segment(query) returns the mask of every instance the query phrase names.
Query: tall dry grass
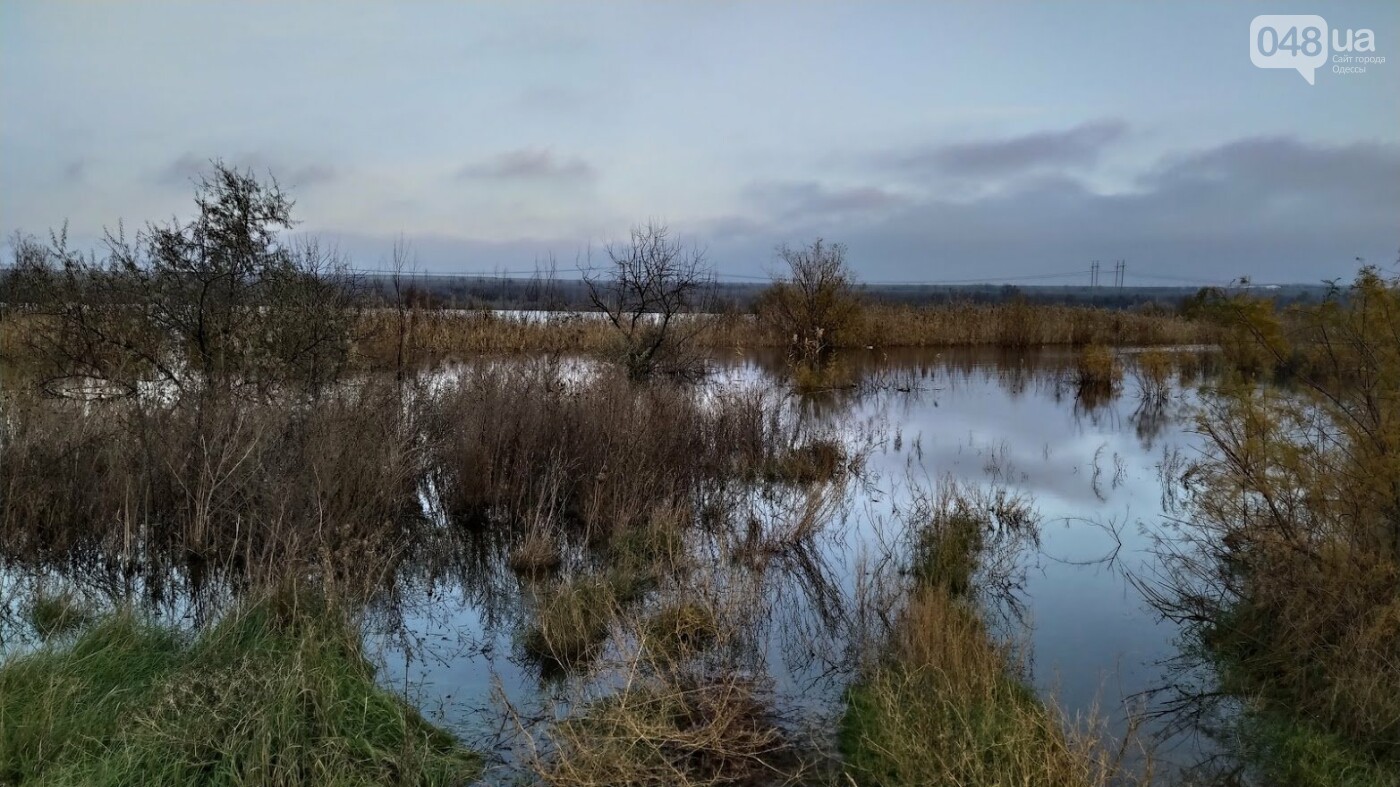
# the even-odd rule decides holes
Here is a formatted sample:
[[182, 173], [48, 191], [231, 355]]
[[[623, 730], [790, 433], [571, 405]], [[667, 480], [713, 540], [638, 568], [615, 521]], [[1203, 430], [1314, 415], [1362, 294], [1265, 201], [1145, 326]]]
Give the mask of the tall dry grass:
[[1126, 768], [1127, 746], [1136, 746], [1131, 729], [1123, 742], [1113, 746], [1100, 719], [1068, 719], [1052, 702], [1040, 699], [1025, 681], [1025, 666], [1016, 648], [984, 621], [991, 608], [1015, 592], [1020, 550], [1036, 541], [1036, 519], [1028, 501], [1018, 496], [946, 482], [933, 491], [918, 489], [900, 517], [906, 529], [903, 581], [884, 591], [897, 593], [882, 632], [870, 643], [874, 650], [847, 694], [847, 709], [839, 730], [846, 775], [852, 784], [891, 787], [934, 784], [1115, 785], [1150, 779], [1150, 772]]
[[[1010, 303], [933, 305], [924, 307], [869, 305], [843, 321], [842, 329], [824, 340], [831, 348], [990, 346], [1002, 347], [1164, 345], [1204, 344], [1215, 341], [1218, 331], [1212, 324], [1168, 314], [1077, 307]], [[552, 353], [608, 354], [617, 342], [611, 327], [598, 314], [582, 313], [522, 318], [489, 311], [448, 311], [412, 310], [406, 327], [411, 354], [421, 359], [461, 358], [477, 354]], [[770, 321], [761, 321], [748, 314], [728, 313], [710, 316], [694, 338], [695, 345], [713, 350], [788, 346], [793, 338]], [[395, 357], [399, 315], [389, 310], [368, 310], [363, 316], [359, 354], [382, 365]]]
[[137, 566], [167, 556], [237, 567], [246, 574], [273, 577], [338, 556], [364, 553], [391, 556], [409, 540], [418, 521], [416, 493], [425, 458], [398, 390], [372, 382], [343, 389], [310, 405], [208, 397], [87, 402], [39, 399], [18, 394], [6, 395], [0, 415], [6, 457], [0, 464], [0, 535], [7, 555], [60, 562], [69, 554], [91, 550]]
[[611, 372], [567, 378], [550, 366], [479, 365], [463, 370], [457, 379], [434, 394], [424, 426], [432, 454], [432, 480], [445, 507], [456, 516], [468, 518], [517, 517], [544, 512], [546, 519], [605, 535], [643, 524], [654, 515], [686, 510], [725, 490], [726, 485], [772, 462], [787, 446], [792, 436], [769, 395], [755, 390], [711, 390], [702, 399], [694, 389], [663, 383], [637, 383]]

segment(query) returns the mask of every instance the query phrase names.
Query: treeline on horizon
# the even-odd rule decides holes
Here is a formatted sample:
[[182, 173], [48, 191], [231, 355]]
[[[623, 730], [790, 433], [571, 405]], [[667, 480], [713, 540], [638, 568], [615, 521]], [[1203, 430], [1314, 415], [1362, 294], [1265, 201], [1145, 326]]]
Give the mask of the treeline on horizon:
[[[1092, 286], [981, 284], [935, 285], [913, 284], [866, 284], [857, 285], [861, 296], [872, 303], [894, 305], [996, 304], [1020, 301], [1036, 305], [1054, 305], [1117, 309], [1145, 308], [1163, 311], [1180, 311], [1209, 288], [1189, 286]], [[544, 277], [507, 277], [439, 274], [405, 275], [413, 301], [422, 308], [590, 310], [585, 282], [580, 279], [551, 279]], [[723, 310], [748, 311], [768, 286], [768, 282], [713, 282], [711, 302]], [[1259, 290], [1280, 306], [1313, 304], [1322, 301], [1330, 290], [1326, 284], [1289, 284]], [[388, 293], [393, 287], [388, 274], [367, 274], [364, 281], [370, 289]]]
[[[1264, 296], [1280, 307], [1316, 304], [1326, 299], [1335, 288], [1326, 283], [1235, 287], [1034, 285], [982, 283], [958, 284], [906, 284], [864, 283], [857, 280], [853, 285], [861, 298], [872, 305], [911, 306], [935, 306], [956, 304], [989, 305], [1018, 302], [1033, 305], [1067, 306], [1119, 310], [1135, 309], [1161, 313], [1183, 313], [1227, 289], [1247, 290]], [[400, 299], [417, 309], [557, 310], [594, 311], [585, 278], [561, 278], [544, 269], [532, 276], [505, 276], [404, 271], [399, 273], [361, 272], [347, 266], [338, 276], [354, 293], [370, 301]], [[772, 282], [755, 280], [751, 282], [710, 281], [704, 301], [718, 312], [748, 312]], [[16, 265], [0, 266], [0, 304], [17, 305], [27, 300]], [[16, 249], [34, 239], [16, 235], [10, 245]]]

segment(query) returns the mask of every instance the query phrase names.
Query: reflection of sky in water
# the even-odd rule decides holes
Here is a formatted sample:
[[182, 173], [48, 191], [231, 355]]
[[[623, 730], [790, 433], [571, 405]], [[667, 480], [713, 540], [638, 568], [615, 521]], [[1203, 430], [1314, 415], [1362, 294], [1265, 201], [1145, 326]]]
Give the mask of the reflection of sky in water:
[[[951, 353], [945, 358], [926, 352], [884, 363], [882, 383], [855, 393], [838, 392], [800, 408], [819, 426], [847, 432], [853, 440], [877, 436], [863, 479], [847, 494], [844, 522], [835, 522], [817, 537], [811, 563], [828, 577], [838, 607], [851, 604], [856, 566], [895, 531], [891, 508], [902, 500], [909, 482], [932, 486], [945, 476], [982, 485], [998, 482], [1029, 496], [1041, 518], [1041, 544], [1022, 558], [1026, 571], [1023, 601], [1032, 628], [1028, 637], [1035, 685], [1055, 694], [1071, 716], [1099, 705], [1109, 714], [1121, 707], [1124, 698], [1160, 683], [1159, 662], [1173, 654], [1173, 626], [1158, 622], [1125, 574], [1150, 571], [1152, 536], [1163, 516], [1158, 466], [1166, 449], [1191, 449], [1194, 439], [1180, 418], [1192, 393], [1175, 391], [1163, 418], [1145, 419], [1137, 410], [1136, 388], [1130, 377], [1122, 395], [1091, 410], [1076, 405], [1073, 388], [1059, 382], [1058, 358], [1036, 353], [1033, 363], [1005, 354]], [[469, 736], [490, 735], [501, 721], [489, 708], [494, 685], [522, 707], [539, 695], [535, 668], [515, 660], [510, 611], [481, 612], [480, 595], [447, 585], [401, 610], [411, 645], [407, 662], [399, 641], [382, 648], [387, 682], [416, 692], [423, 706]], [[788, 566], [762, 584], [767, 658], [779, 695], [799, 705], [825, 704], [832, 713], [849, 671], [830, 673], [843, 645], [838, 631], [814, 620], [812, 582], [803, 582], [803, 566]], [[758, 365], [748, 362], [726, 369], [714, 385], [751, 384], [767, 378]], [[503, 574], [493, 604], [520, 604], [512, 576]]]
[[[806, 438], [833, 433], [868, 454], [863, 472], [847, 486], [834, 515], [805, 551], [774, 557], [761, 574], [715, 558], [699, 560], [714, 589], [758, 590], [751, 613], [753, 633], [779, 698], [790, 707], [831, 715], [840, 712], [840, 693], [852, 675], [850, 642], [860, 568], [899, 540], [902, 529], [893, 509], [907, 504], [910, 484], [933, 488], [945, 477], [986, 487], [997, 483], [1028, 497], [1040, 517], [1040, 544], [1019, 554], [1026, 578], [1020, 597], [1031, 631], [1012, 633], [1029, 646], [1033, 681], [1042, 692], [1053, 692], [1071, 716], [1098, 705], [1113, 716], [1127, 697], [1162, 683], [1161, 661], [1174, 655], [1173, 626], [1159, 622], [1126, 575], [1151, 576], [1153, 537], [1163, 523], [1159, 464], [1170, 450], [1193, 452], [1197, 443], [1183, 419], [1194, 393], [1177, 389], [1162, 412], [1140, 411], [1135, 383], [1130, 376], [1121, 395], [1091, 408], [1076, 402], [1072, 386], [1062, 382], [1066, 353], [985, 351], [867, 353], [847, 359], [849, 377], [862, 383], [809, 398], [788, 397], [773, 386], [775, 365], [748, 357], [724, 366], [701, 391], [704, 398], [735, 387], [761, 389], [800, 423]], [[569, 692], [554, 683], [541, 692], [537, 666], [521, 659], [516, 644], [518, 623], [528, 617], [531, 602], [503, 559], [511, 544], [465, 545], [442, 564], [408, 565], [393, 593], [370, 616], [369, 644], [384, 664], [383, 680], [480, 747], [509, 735], [492, 695], [497, 686], [516, 708], [536, 711]], [[0, 571], [0, 650], [22, 650], [28, 645], [13, 637], [20, 574]], [[151, 607], [161, 619], [192, 625], [195, 606], [177, 595]], [[802, 492], [753, 507], [758, 519], [780, 524], [782, 506], [802, 503]], [[565, 359], [558, 370], [566, 381], [591, 374], [591, 363]], [[101, 591], [109, 599], [149, 596], [151, 588], [135, 586]], [[683, 597], [691, 589], [663, 578], [660, 593]], [[446, 366], [434, 384], [447, 385], [462, 369]], [[692, 533], [692, 549], [713, 549]]]

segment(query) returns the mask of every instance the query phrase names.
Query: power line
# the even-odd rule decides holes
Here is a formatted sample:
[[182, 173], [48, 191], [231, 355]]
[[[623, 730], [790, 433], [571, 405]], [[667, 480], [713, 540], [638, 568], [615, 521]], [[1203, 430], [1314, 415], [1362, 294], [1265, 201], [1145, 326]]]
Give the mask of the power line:
[[[566, 272], [589, 273], [598, 270], [576, 267], [565, 267], [550, 269], [473, 271], [396, 271], [391, 269], [369, 268], [352, 268], [353, 273], [384, 275], [400, 275], [404, 277], [506, 279], [538, 276], [551, 272]], [[1082, 270], [1038, 274], [1028, 274], [999, 277], [983, 277], [962, 279], [886, 280], [862, 280], [862, 284], [877, 285], [933, 286], [940, 285], [998, 283], [1022, 281], [1038, 281], [1050, 279], [1078, 277], [1083, 275]], [[716, 273], [716, 279], [736, 279], [750, 281], [771, 281], [773, 277], [766, 275]]]

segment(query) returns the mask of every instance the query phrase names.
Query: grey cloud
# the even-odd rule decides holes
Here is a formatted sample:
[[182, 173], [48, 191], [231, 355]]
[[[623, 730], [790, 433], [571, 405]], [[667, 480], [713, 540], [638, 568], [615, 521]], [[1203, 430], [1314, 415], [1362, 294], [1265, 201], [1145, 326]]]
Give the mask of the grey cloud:
[[739, 271], [742, 259], [759, 259], [776, 243], [822, 235], [847, 242], [858, 270], [873, 280], [937, 280], [1087, 271], [1088, 260], [1128, 258], [1130, 283], [1170, 283], [1182, 277], [1201, 282], [1223, 282], [1244, 274], [1266, 281], [1311, 281], [1354, 273], [1356, 255], [1389, 266], [1400, 244], [1400, 146], [1370, 143], [1341, 146], [1316, 145], [1291, 137], [1243, 140], [1164, 158], [1148, 169], [1130, 190], [1101, 193], [1077, 177], [1051, 171], [1012, 178], [1005, 187], [970, 200], [951, 200], [939, 195], [840, 217], [795, 211], [774, 215], [765, 230], [711, 239], [712, 258]]
[[[285, 186], [296, 188], [310, 187], [334, 180], [340, 175], [337, 169], [327, 164], [317, 163], [296, 166], [288, 165], [283, 158], [255, 152], [221, 157], [225, 163], [243, 169], [248, 169], [261, 175], [269, 173]], [[157, 174], [157, 182], [165, 185], [185, 187], [210, 170], [213, 160], [221, 158], [217, 156], [202, 156], [188, 151], [178, 157]]]
[[516, 102], [521, 108], [534, 111], [557, 112], [573, 111], [585, 105], [585, 100], [579, 92], [563, 87], [547, 85], [538, 85], [523, 89]]
[[572, 181], [592, 179], [596, 174], [594, 167], [587, 162], [577, 157], [562, 159], [556, 156], [552, 150], [545, 148], [526, 148], [501, 153], [479, 162], [462, 167], [457, 174], [459, 179], [466, 180], [484, 179], [503, 180], [539, 180]]
[[887, 211], [902, 205], [908, 201], [905, 196], [878, 187], [868, 186], [831, 188], [817, 182], [763, 182], [751, 184], [744, 190], [744, 197], [769, 213], [782, 217], [832, 216]]
[[[808, 181], [754, 183], [745, 189], [733, 212], [675, 230], [704, 243], [718, 271], [745, 274], [771, 261], [773, 247], [821, 236], [847, 243], [855, 267], [867, 281], [981, 279], [1069, 272], [1075, 275], [1043, 283], [1086, 283], [1089, 260], [1128, 259], [1128, 283], [1224, 282], [1245, 274], [1261, 281], [1313, 281], [1354, 273], [1356, 255], [1389, 266], [1400, 241], [1400, 146], [1369, 143], [1331, 147], [1285, 137], [1241, 140], [1161, 158], [1124, 190], [1105, 193], [1070, 173], [1040, 169], [1009, 178], [1003, 187], [970, 199], [951, 199], [943, 193], [918, 197], [885, 188], [877, 182], [836, 187]], [[567, 260], [594, 237], [552, 237], [493, 242], [463, 238], [412, 238], [426, 270], [528, 270], [535, 259], [552, 252]], [[386, 254], [388, 239], [345, 238], [357, 261], [370, 262]]]
[[884, 157], [887, 162], [898, 167], [933, 171], [954, 176], [979, 176], [1012, 174], [1044, 167], [1068, 167], [1094, 164], [1105, 148], [1125, 135], [1129, 129], [1123, 121], [1107, 120], [1083, 124], [1063, 131], [1047, 131], [996, 140], [947, 144]]
[[1301, 194], [1317, 196], [1325, 193], [1343, 198], [1365, 199], [1393, 205], [1400, 201], [1400, 146], [1370, 143], [1330, 146], [1309, 145], [1290, 137], [1259, 137], [1239, 140], [1207, 150], [1167, 158], [1140, 179], [1142, 186], [1154, 190], [1171, 190], [1185, 195], [1228, 194], [1249, 195], [1268, 200], [1291, 200]]
[[75, 185], [83, 182], [86, 178], [88, 166], [90, 162], [85, 158], [77, 158], [67, 163], [62, 170], [62, 179], [64, 183], [71, 185]]

